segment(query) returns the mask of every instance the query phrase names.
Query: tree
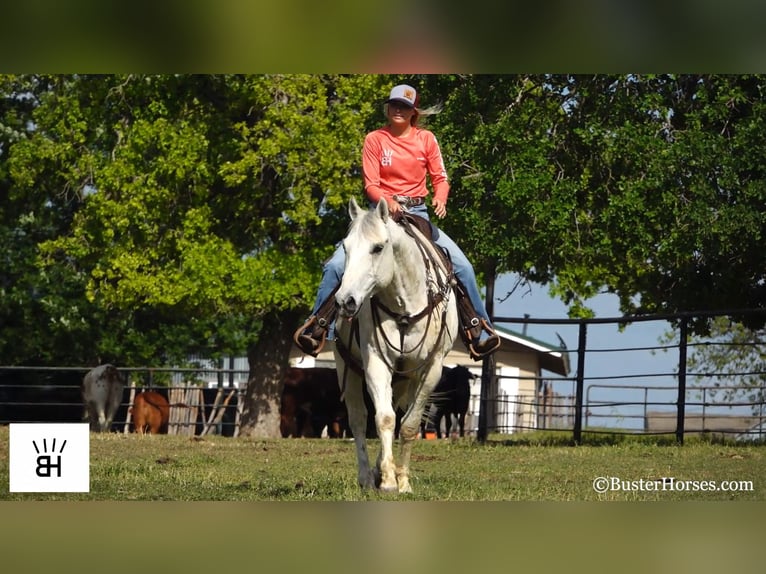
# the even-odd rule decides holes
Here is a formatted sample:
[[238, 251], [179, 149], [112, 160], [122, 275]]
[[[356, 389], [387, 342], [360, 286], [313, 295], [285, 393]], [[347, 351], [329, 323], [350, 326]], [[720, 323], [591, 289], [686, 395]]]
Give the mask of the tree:
[[[517, 75], [369, 76], [316, 75], [202, 76], [38, 76], [0, 77], [0, 185], [8, 199], [0, 204], [0, 236], [4, 241], [0, 307], [0, 353], [5, 361], [26, 363], [30, 360], [71, 364], [101, 360], [168, 364], [196, 351], [210, 355], [246, 352], [251, 360], [243, 429], [250, 435], [275, 436], [282, 369], [286, 366], [291, 334], [308, 312], [319, 280], [321, 263], [344, 233], [348, 197], [363, 195], [359, 156], [364, 134], [382, 122], [380, 103], [390, 86], [403, 80], [418, 85], [424, 103], [444, 102], [444, 111], [429, 121], [442, 146], [452, 185], [448, 219], [440, 223], [465, 250], [479, 272], [517, 272], [525, 279], [549, 285], [551, 293], [570, 305], [571, 315], [587, 315], [586, 299], [601, 291], [616, 293], [624, 314], [764, 306], [766, 295], [764, 238], [766, 178], [764, 76]], [[702, 320], [691, 327], [703, 333], [708, 324]]]
[[99, 311], [95, 316], [115, 326], [114, 335], [95, 342], [122, 357], [167, 360], [188, 352], [249, 352], [251, 373], [245, 400], [244, 434], [276, 436], [282, 371], [286, 366], [291, 334], [308, 311], [317, 283], [320, 264], [343, 234], [347, 198], [360, 191], [359, 149], [386, 77], [367, 76], [56, 76], [34, 112], [35, 129], [28, 139], [13, 146], [10, 160], [18, 195], [48, 198], [67, 192], [73, 213], [70, 227], [39, 245], [42, 273], [65, 271], [78, 278], [85, 300]]
[[[430, 92], [446, 96], [445, 111], [435, 120], [452, 176], [452, 215], [444, 227], [460, 239], [480, 268], [495, 263], [499, 272], [516, 271], [529, 280], [549, 285], [551, 293], [571, 306], [571, 315], [589, 315], [584, 300], [602, 291], [617, 294], [624, 314], [760, 307], [766, 302], [766, 252], [761, 248], [766, 225], [766, 144], [762, 136], [766, 127], [766, 79], [760, 76], [605, 76], [532, 75], [528, 76], [451, 76], [428, 79]], [[704, 320], [692, 326], [704, 330]]]
[[82, 289], [82, 277], [67, 266], [41, 272], [36, 264], [39, 244], [66, 233], [80, 204], [79, 197], [63, 184], [61, 175], [70, 160], [64, 159], [60, 165], [50, 156], [48, 147], [37, 150], [34, 169], [50, 173], [43, 178], [52, 184], [48, 189], [43, 184], [23, 190], [14, 183], [18, 165], [13, 159], [14, 152], [28, 146], [37, 129], [34, 119], [35, 112], [57, 84], [57, 78], [44, 76], [0, 76], [0, 212], [0, 243], [3, 255], [0, 270], [0, 353], [3, 364], [79, 364], [89, 346], [87, 323], [92, 320], [95, 309], [85, 301]]

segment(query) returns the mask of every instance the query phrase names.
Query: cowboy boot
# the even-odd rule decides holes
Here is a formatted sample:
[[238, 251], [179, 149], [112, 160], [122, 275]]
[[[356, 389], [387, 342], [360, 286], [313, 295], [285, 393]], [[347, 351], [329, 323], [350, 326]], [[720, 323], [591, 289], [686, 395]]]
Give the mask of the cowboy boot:
[[500, 346], [501, 342], [499, 337], [490, 324], [478, 315], [465, 290], [460, 281], [456, 281], [454, 288], [456, 295], [458, 312], [460, 323], [460, 333], [472, 359], [478, 361], [496, 351]]
[[480, 360], [496, 351], [500, 347], [501, 343], [500, 338], [489, 323], [485, 319], [480, 319], [481, 331], [478, 339], [474, 338], [469, 346], [469, 350], [475, 360]]
[[308, 320], [294, 333], [293, 340], [297, 347], [305, 353], [315, 357], [320, 353], [324, 346], [327, 336], [327, 332], [335, 318], [336, 313], [335, 296], [336, 288], [324, 302], [320, 306], [316, 313], [308, 318]]
[[293, 341], [298, 348], [306, 354], [316, 357], [324, 346], [326, 339], [326, 329], [320, 326], [316, 315], [312, 315], [293, 335]]

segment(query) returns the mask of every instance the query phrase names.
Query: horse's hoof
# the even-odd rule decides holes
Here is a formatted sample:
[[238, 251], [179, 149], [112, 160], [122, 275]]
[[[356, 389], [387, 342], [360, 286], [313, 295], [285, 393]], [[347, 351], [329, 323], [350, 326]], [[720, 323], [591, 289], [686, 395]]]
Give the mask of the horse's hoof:
[[358, 481], [359, 486], [363, 489], [377, 489], [377, 484], [373, 473], [369, 472], [364, 476], [359, 476]]
[[403, 473], [399, 473], [397, 476], [398, 492], [401, 494], [408, 494], [412, 493], [412, 488], [409, 480], [409, 476]]
[[412, 494], [413, 492], [411, 485], [408, 482], [408, 484], [400, 486], [398, 492], [401, 494]]

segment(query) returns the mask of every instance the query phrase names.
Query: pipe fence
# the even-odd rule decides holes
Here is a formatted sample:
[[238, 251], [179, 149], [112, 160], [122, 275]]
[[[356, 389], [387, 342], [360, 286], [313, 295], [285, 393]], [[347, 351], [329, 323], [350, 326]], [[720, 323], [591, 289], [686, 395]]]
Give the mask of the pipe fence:
[[[482, 442], [490, 432], [509, 434], [542, 429], [572, 434], [573, 443], [582, 443], [582, 433], [673, 434], [680, 445], [687, 434], [718, 433], [742, 440], [764, 440], [766, 432], [766, 347], [758, 340], [739, 343], [722, 340], [690, 339], [688, 323], [721, 316], [746, 317], [765, 314], [763, 309], [586, 319], [548, 319], [493, 317], [495, 323], [537, 324], [564, 325], [577, 327], [577, 348], [563, 350], [574, 358], [571, 376], [499, 377], [492, 355], [482, 363], [481, 383], [472, 395], [466, 428]], [[218, 432], [230, 436], [238, 435], [241, 394], [249, 375], [245, 363], [229, 359], [229, 368], [203, 360], [197, 368], [120, 368], [128, 380], [127, 393], [142, 389], [163, 389], [175, 409], [171, 427], [178, 433]], [[88, 367], [0, 367], [0, 425], [12, 422], [83, 421], [80, 382]], [[626, 325], [648, 321], [665, 321], [676, 335], [674, 341], [652, 345], [600, 348], [588, 344], [589, 331], [596, 325]], [[690, 352], [715, 346], [750, 346], [754, 359], [750, 368], [729, 368], [691, 371], [688, 367]], [[649, 360], [641, 372], [626, 373], [622, 365], [626, 356], [636, 352], [669, 353], [676, 357], [673, 370], [657, 371]], [[612, 369], [598, 376], [587, 376], [589, 360], [606, 355], [613, 356]], [[128, 432], [131, 395], [126, 393], [115, 421], [121, 432]], [[511, 390], [530, 380], [533, 384], [522, 385], [535, 391], [523, 393]], [[219, 408], [228, 396], [223, 417]], [[233, 395], [225, 389], [238, 389]]]
[[[500, 387], [490, 359], [484, 363], [479, 401], [482, 412], [478, 417], [477, 437], [483, 441], [490, 431], [502, 433], [544, 429], [572, 432], [572, 442], [581, 443], [584, 430], [595, 433], [656, 434], [675, 434], [676, 442], [683, 444], [685, 434], [717, 432], [743, 440], [760, 440], [764, 438], [766, 383], [766, 348], [760, 340], [738, 342], [697, 338], [690, 342], [689, 326], [692, 321], [698, 322], [726, 316], [736, 320], [762, 318], [766, 309], [736, 309], [719, 311], [581, 319], [536, 319], [528, 317], [492, 317], [495, 323], [521, 324], [524, 331], [529, 324], [568, 325], [578, 327], [577, 348], [566, 351], [575, 357], [575, 369], [572, 377], [536, 377], [537, 393], [523, 396], [507, 396], [490, 390]], [[646, 321], [664, 321], [676, 335], [673, 343], [629, 347], [593, 348], [588, 345], [589, 330], [595, 325], [625, 326]], [[693, 372], [688, 370], [689, 352], [714, 346], [751, 348], [754, 368]], [[677, 354], [676, 368], [671, 371], [651, 371], [652, 363], [647, 361], [647, 372], [625, 373], [621, 368], [621, 357], [635, 351], [648, 352], [673, 352]], [[586, 376], [588, 361], [601, 352], [615, 354], [613, 371], [601, 376]], [[545, 391], [547, 385], [559, 388], [566, 386], [570, 392]], [[673, 380], [663, 385], [651, 384], [657, 379]]]

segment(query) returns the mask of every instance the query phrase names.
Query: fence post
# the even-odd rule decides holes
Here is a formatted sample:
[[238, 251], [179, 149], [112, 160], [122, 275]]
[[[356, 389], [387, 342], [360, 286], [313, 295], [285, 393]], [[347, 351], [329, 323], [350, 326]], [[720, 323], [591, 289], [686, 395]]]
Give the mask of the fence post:
[[582, 436], [583, 395], [584, 393], [584, 375], [587, 334], [587, 324], [583, 319], [579, 324], [578, 351], [578, 360], [576, 380], [575, 407], [575, 416], [573, 434], [573, 440], [575, 444], [580, 444]]
[[687, 355], [687, 347], [688, 317], [681, 317], [680, 326], [679, 362], [678, 383], [677, 418], [676, 439], [679, 445], [683, 445], [684, 439], [685, 415], [686, 383]]
[[477, 435], [477, 440], [481, 443], [486, 441], [488, 430], [488, 412], [490, 393], [495, 366], [494, 354], [491, 354], [482, 360], [482, 370], [480, 390], [479, 417]]
[[[490, 393], [490, 388], [495, 369], [494, 353], [489, 355], [482, 360], [482, 371], [480, 388], [479, 417], [477, 433], [477, 440], [481, 443], [486, 442], [488, 427], [488, 416], [487, 412]], [[496, 275], [497, 262], [493, 260], [487, 261], [485, 272], [486, 281], [485, 292], [485, 309], [492, 322], [494, 322], [494, 290]]]

